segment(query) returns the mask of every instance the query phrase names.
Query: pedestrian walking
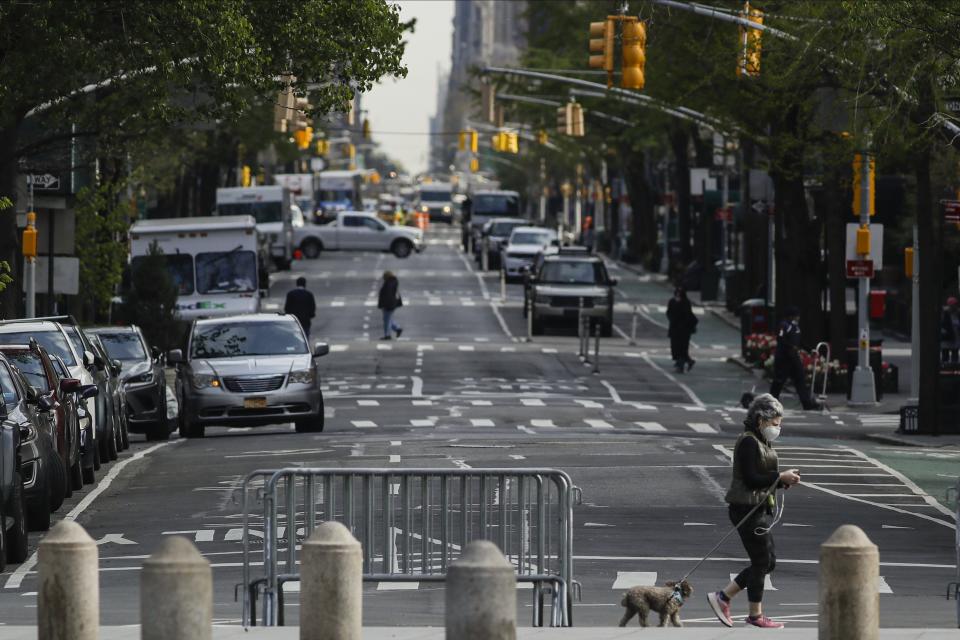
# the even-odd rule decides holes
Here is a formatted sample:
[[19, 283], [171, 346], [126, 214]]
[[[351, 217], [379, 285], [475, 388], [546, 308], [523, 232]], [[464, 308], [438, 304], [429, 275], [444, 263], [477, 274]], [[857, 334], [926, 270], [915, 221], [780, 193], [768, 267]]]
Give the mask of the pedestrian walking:
[[942, 313], [941, 326], [941, 363], [946, 364], [955, 364], [960, 363], [960, 320], [960, 301], [952, 296], [947, 299], [947, 306]]
[[733, 626], [730, 608], [731, 600], [743, 590], [748, 590], [749, 613], [745, 624], [763, 628], [782, 628], [783, 624], [772, 620], [763, 614], [762, 603], [766, 576], [774, 570], [776, 562], [775, 547], [771, 529], [783, 513], [776, 514], [776, 490], [789, 488], [801, 481], [798, 469], [779, 471], [778, 458], [772, 443], [780, 436], [783, 411], [783, 405], [769, 393], [753, 399], [744, 421], [745, 431], [738, 437], [733, 454], [731, 485], [725, 497], [730, 521], [737, 529], [750, 563], [722, 590], [706, 594], [708, 601], [719, 621], [727, 627]]
[[820, 409], [820, 405], [814, 401], [807, 386], [805, 373], [799, 351], [801, 344], [801, 334], [799, 322], [799, 310], [793, 306], [787, 306], [784, 313], [784, 320], [780, 323], [777, 336], [777, 344], [774, 356], [774, 377], [769, 394], [778, 399], [787, 381], [792, 380], [804, 410]]
[[383, 335], [380, 340], [388, 340], [392, 339], [391, 333], [395, 332], [397, 338], [399, 339], [402, 333], [403, 329], [393, 321], [393, 317], [395, 310], [403, 305], [402, 299], [399, 293], [399, 285], [397, 277], [390, 270], [383, 272], [383, 283], [379, 291], [378, 302], [378, 308], [381, 309], [383, 318]]
[[691, 303], [687, 297], [685, 288], [677, 286], [667, 308], [667, 316], [669, 325], [668, 332], [671, 348], [671, 355], [678, 373], [690, 371], [696, 362], [690, 357], [689, 348], [691, 337], [696, 331], [698, 320], [693, 312]]
[[284, 308], [284, 313], [292, 315], [298, 319], [306, 334], [309, 338], [312, 320], [315, 316], [316, 306], [315, 299], [312, 293], [306, 289], [306, 279], [302, 276], [297, 278], [296, 283], [296, 288], [288, 292], [286, 298]]

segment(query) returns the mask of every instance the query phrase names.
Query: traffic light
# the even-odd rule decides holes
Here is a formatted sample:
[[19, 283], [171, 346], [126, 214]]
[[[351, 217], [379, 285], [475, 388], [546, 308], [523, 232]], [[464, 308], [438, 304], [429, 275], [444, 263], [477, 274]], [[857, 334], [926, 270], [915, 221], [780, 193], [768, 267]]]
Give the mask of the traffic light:
[[507, 152], [516, 154], [519, 153], [519, 148], [518, 135], [516, 132], [506, 133], [506, 150]]
[[[875, 159], [871, 156], [865, 156], [862, 154], [855, 154], [853, 163], [852, 182], [853, 198], [852, 207], [854, 216], [859, 217], [861, 214], [863, 205], [861, 184], [863, 180], [862, 170], [865, 163], [867, 166], [868, 209], [870, 217], [875, 215]], [[866, 163], [865, 158], [869, 160]]]
[[25, 258], [33, 259], [37, 257], [37, 230], [35, 226], [36, 218], [36, 213], [32, 211], [27, 213], [27, 225], [23, 232], [22, 241], [22, 253]]
[[571, 123], [570, 125], [571, 131], [570, 135], [574, 137], [581, 137], [585, 135], [584, 118], [584, 112], [582, 106], [578, 103], [574, 102], [570, 103], [571, 111]]
[[570, 109], [571, 103], [566, 104], [557, 108], [557, 132], [562, 135], [570, 135], [571, 131], [571, 116]]
[[[737, 68], [737, 76], [744, 76], [754, 77], [759, 76], [760, 72], [761, 43], [762, 31], [740, 25], [738, 29], [739, 33], [740, 52]], [[763, 25], [763, 12], [757, 9], [751, 9], [749, 1], [746, 1], [741, 17], [759, 25]]]
[[861, 225], [856, 232], [856, 253], [861, 256], [866, 256], [870, 254], [871, 237], [869, 225]]
[[478, 172], [479, 170], [479, 160], [476, 158], [471, 158], [470, 163], [470, 171], [473, 172]]
[[594, 55], [589, 56], [589, 64], [590, 68], [606, 70], [608, 78], [608, 87], [612, 85], [612, 74], [614, 67], [614, 51], [615, 21], [609, 18], [602, 22], [594, 22], [590, 23], [589, 33], [590, 37], [589, 44], [589, 52]]
[[298, 130], [294, 132], [294, 138], [298, 149], [305, 150], [309, 148], [313, 135], [313, 128], [308, 126], [303, 129]]
[[469, 146], [472, 153], [478, 153], [478, 132], [474, 130], [471, 130], [468, 132], [469, 136]]
[[621, 86], [625, 89], [643, 90], [645, 83], [644, 71], [645, 65], [646, 27], [644, 22], [633, 18], [624, 20], [622, 34], [622, 71]]
[[912, 278], [914, 274], [914, 251], [913, 247], [907, 247], [904, 251], [904, 267], [905, 277]]
[[305, 129], [313, 125], [308, 115], [308, 114], [312, 107], [307, 98], [299, 97], [295, 99], [295, 111], [293, 117], [293, 129], [297, 130], [301, 129]]
[[364, 118], [362, 126], [362, 135], [364, 140], [371, 140], [371, 128], [369, 119]]
[[252, 174], [251, 167], [247, 165], [243, 165], [241, 173], [241, 186], [245, 187], [249, 187], [251, 184], [251, 178]]
[[329, 152], [329, 143], [326, 139], [321, 139], [316, 141], [316, 154], [322, 156], [326, 156]]
[[542, 145], [546, 145], [548, 143], [549, 139], [547, 132], [544, 130], [539, 130], [537, 136], [538, 144]]
[[467, 146], [467, 131], [460, 131], [458, 138], [458, 151], [465, 151]]

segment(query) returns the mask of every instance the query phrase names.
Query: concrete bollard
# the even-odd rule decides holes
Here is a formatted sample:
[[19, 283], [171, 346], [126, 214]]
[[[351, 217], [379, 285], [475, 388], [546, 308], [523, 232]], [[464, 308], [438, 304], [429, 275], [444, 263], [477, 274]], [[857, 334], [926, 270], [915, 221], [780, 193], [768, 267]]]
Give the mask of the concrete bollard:
[[826, 542], [821, 545], [820, 559], [819, 614], [819, 640], [877, 640], [879, 636], [879, 550], [859, 527], [852, 525], [843, 525], [836, 530]]
[[337, 522], [323, 522], [302, 545], [301, 566], [301, 579], [300, 640], [360, 640], [362, 636], [362, 552], [360, 544], [345, 526]]
[[636, 337], [638, 321], [638, 309], [637, 305], [633, 305], [633, 311], [631, 325], [631, 336], [629, 344], [632, 346], [636, 346]]
[[62, 520], [40, 541], [38, 553], [39, 573], [38, 604], [38, 640], [97, 640], [99, 636], [99, 608], [98, 551], [95, 541], [89, 536], [81, 525], [69, 520]]
[[516, 640], [516, 577], [512, 565], [507, 561], [494, 543], [484, 540], [477, 540], [468, 544], [460, 558], [449, 566], [446, 587], [445, 619], [447, 640]]
[[592, 374], [598, 374], [600, 370], [599, 367], [600, 340], [601, 332], [601, 327], [599, 323], [597, 323], [594, 329], [595, 344]]
[[187, 638], [194, 640], [209, 640], [212, 634], [213, 591], [211, 565], [199, 552], [192, 542], [181, 536], [172, 536], [165, 539], [156, 551], [144, 562], [141, 575], [140, 609], [141, 613], [141, 640], [175, 640]]

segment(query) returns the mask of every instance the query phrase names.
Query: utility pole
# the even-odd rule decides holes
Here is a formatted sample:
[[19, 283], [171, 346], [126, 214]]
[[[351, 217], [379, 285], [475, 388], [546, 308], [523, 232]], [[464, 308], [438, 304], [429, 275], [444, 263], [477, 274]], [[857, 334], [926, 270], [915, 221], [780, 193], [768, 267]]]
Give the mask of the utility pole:
[[918, 227], [914, 223], [913, 228], [912, 277], [911, 344], [911, 382], [909, 404], [919, 404], [920, 376], [920, 293], [919, 254]]
[[[869, 361], [870, 347], [870, 332], [868, 310], [868, 305], [870, 286], [870, 278], [862, 276], [859, 280], [858, 295], [858, 364], [853, 374], [850, 403], [863, 405], [876, 403], [876, 393], [874, 377]], [[873, 181], [871, 180], [873, 157], [864, 151], [855, 158], [859, 165], [859, 210], [861, 230], [866, 229], [869, 234]]]
[[36, 271], [37, 245], [36, 214], [34, 210], [34, 189], [32, 175], [28, 173], [28, 203], [27, 226], [23, 233], [22, 252], [26, 262], [25, 280], [26, 284], [26, 318], [36, 317]]
[[727, 157], [726, 138], [723, 138], [721, 206], [722, 223], [721, 230], [721, 270], [718, 291], [718, 298], [725, 301], [726, 297], [725, 282], [727, 262], [729, 225], [727, 217], [727, 205], [729, 198], [729, 173], [727, 165]]
[[539, 209], [539, 220], [541, 225], [545, 224], [546, 216], [546, 196], [547, 192], [546, 175], [546, 163], [545, 158], [541, 157], [540, 160], [540, 186]]

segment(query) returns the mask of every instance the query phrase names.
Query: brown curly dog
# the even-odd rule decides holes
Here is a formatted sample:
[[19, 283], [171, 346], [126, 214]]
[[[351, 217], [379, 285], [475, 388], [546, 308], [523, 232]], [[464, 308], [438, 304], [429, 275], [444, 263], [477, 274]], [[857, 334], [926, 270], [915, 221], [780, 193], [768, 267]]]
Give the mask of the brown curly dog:
[[679, 611], [684, 602], [689, 598], [693, 590], [690, 584], [685, 580], [680, 583], [681, 602], [672, 597], [677, 583], [672, 581], [666, 582], [664, 587], [648, 586], [639, 586], [631, 588], [624, 594], [621, 604], [626, 610], [618, 626], [625, 627], [634, 615], [639, 614], [639, 621], [641, 626], [646, 627], [648, 614], [652, 610], [660, 614], [659, 626], [664, 628], [668, 619], [673, 627], [683, 627], [679, 615]]

